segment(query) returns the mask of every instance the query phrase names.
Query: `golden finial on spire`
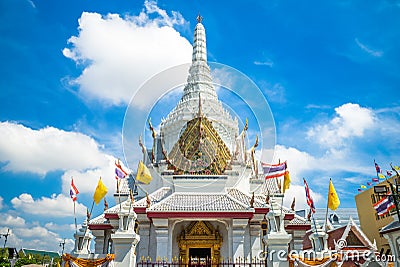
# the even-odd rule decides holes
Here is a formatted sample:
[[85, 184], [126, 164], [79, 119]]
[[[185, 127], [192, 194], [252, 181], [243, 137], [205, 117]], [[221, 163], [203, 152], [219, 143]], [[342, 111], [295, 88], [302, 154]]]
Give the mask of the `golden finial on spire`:
[[203, 18], [200, 14], [199, 12], [197, 17], [198, 18], [196, 18], [198, 23], [202, 23]]

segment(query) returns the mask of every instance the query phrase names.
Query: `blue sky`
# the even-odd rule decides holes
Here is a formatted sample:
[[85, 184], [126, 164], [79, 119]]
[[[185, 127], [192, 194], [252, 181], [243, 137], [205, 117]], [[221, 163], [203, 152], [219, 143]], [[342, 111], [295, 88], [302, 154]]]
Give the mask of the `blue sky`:
[[[111, 190], [115, 187], [112, 166], [115, 158], [123, 158], [121, 134], [125, 111], [135, 90], [153, 75], [167, 68], [190, 61], [192, 38], [198, 12], [203, 16], [207, 35], [208, 59], [237, 69], [254, 81], [268, 101], [276, 123], [276, 157], [288, 160], [293, 183], [286, 201], [294, 195], [299, 206], [304, 205], [301, 177], [306, 177], [319, 207], [324, 207], [329, 178], [332, 177], [343, 207], [355, 207], [354, 198], [358, 187], [375, 177], [374, 158], [386, 170], [391, 162], [398, 165], [400, 161], [397, 151], [400, 143], [400, 101], [397, 96], [400, 85], [400, 2], [395, 0], [381, 1], [254, 1], [245, 4], [235, 1], [165, 1], [151, 2], [107, 0], [89, 1], [0, 0], [0, 89], [0, 176], [3, 185], [0, 194], [1, 232], [13, 229], [7, 245], [59, 250], [59, 238], [71, 239], [73, 232], [72, 204], [68, 194], [71, 175], [80, 191], [77, 204], [78, 223], [82, 221], [100, 175]], [[93, 212], [99, 214], [103, 208], [100, 204]], [[70, 249], [73, 240], [66, 240]]]

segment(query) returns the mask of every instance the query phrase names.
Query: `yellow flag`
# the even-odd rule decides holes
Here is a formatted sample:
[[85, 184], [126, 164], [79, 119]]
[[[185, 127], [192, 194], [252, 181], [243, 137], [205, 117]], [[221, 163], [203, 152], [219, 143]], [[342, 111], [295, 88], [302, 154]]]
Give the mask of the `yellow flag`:
[[100, 178], [94, 194], [93, 199], [96, 204], [97, 205], [98, 205], [102, 198], [107, 194], [108, 190], [106, 187], [103, 183], [101, 179], [102, 178]]
[[340, 205], [340, 201], [337, 194], [332, 182], [332, 180], [330, 180], [328, 196], [328, 208], [332, 210], [336, 210], [339, 206]]
[[149, 170], [142, 161], [139, 161], [139, 163], [137, 173], [136, 180], [145, 184], [149, 184], [151, 182], [152, 178], [152, 177]]
[[286, 171], [284, 175], [283, 188], [283, 194], [288, 188], [289, 190], [291, 180], [290, 177], [289, 171]]

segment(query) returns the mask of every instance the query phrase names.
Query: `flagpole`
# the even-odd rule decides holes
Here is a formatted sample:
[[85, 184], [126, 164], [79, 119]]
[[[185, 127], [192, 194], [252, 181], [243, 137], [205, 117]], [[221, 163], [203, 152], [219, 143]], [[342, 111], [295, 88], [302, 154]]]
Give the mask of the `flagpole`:
[[74, 215], [75, 229], [75, 233], [77, 233], [77, 225], [76, 210], [76, 205], [75, 201], [73, 201], [74, 207]]
[[90, 213], [89, 212], [90, 217], [89, 220], [91, 217], [94, 206], [95, 201], [93, 199], [92, 203]]
[[326, 212], [325, 217], [324, 226], [325, 232], [327, 229], [327, 219], [328, 215], [329, 199], [330, 189], [331, 177], [330, 180], [328, 188], [328, 194], [327, 201]]
[[119, 200], [120, 212], [122, 209], [122, 205], [121, 207], [122, 203], [121, 205], [120, 191], [119, 189], [120, 179], [117, 179], [118, 196]]

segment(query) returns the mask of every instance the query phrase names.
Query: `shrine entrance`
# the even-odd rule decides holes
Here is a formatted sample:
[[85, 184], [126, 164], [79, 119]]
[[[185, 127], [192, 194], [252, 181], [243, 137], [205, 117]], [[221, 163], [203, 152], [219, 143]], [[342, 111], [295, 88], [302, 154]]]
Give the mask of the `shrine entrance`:
[[180, 252], [180, 259], [184, 262], [193, 266], [209, 266], [218, 264], [220, 261], [220, 251], [222, 243], [222, 237], [218, 230], [213, 227], [209, 222], [205, 221], [197, 221], [189, 224], [181, 233], [178, 237], [178, 244]]
[[190, 265], [193, 266], [210, 266], [211, 264], [211, 248], [189, 248], [189, 253]]

